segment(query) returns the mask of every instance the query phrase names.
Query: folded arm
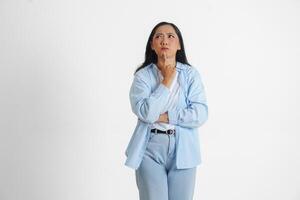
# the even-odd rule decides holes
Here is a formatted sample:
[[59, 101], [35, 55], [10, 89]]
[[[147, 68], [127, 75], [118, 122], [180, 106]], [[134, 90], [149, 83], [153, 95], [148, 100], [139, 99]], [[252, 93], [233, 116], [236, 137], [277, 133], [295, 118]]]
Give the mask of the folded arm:
[[187, 100], [188, 104], [186, 108], [181, 108], [175, 107], [177, 108], [168, 110], [168, 115], [170, 125], [171, 124], [177, 125], [188, 128], [195, 128], [199, 127], [207, 120], [208, 116], [208, 108], [205, 93], [204, 87], [199, 73], [196, 69], [192, 69], [188, 81], [189, 86], [188, 89]]
[[130, 99], [131, 107], [134, 114], [141, 120], [147, 123], [153, 123], [158, 120], [161, 112], [165, 105], [166, 105], [169, 94], [170, 96], [170, 91], [168, 87], [161, 83], [158, 86], [153, 92], [151, 92], [151, 88], [149, 84], [150, 83], [145, 82], [139, 75], [135, 75], [132, 85], [130, 89], [130, 95], [129, 93]]

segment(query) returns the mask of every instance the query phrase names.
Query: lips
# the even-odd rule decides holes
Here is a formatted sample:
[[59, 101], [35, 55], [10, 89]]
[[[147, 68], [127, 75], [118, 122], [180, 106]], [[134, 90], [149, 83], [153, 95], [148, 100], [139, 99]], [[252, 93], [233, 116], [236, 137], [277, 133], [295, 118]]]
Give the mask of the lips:
[[168, 48], [164, 47], [162, 48], [160, 49], [162, 50], [168, 50]]

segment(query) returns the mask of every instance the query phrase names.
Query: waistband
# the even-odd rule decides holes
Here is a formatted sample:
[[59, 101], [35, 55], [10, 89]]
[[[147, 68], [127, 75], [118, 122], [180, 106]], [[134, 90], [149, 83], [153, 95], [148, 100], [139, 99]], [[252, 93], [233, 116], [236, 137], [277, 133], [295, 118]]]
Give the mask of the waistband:
[[170, 135], [175, 134], [175, 129], [171, 129], [164, 131], [157, 129], [151, 129], [152, 134], [153, 133], [164, 134]]

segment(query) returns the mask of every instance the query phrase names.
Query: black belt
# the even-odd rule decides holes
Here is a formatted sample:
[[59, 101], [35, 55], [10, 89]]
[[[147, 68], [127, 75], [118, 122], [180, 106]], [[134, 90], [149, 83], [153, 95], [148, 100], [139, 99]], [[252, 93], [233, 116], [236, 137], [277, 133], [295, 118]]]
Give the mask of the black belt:
[[171, 129], [164, 131], [157, 129], [151, 129], [152, 134], [153, 133], [168, 134], [168, 135], [175, 134], [175, 129]]

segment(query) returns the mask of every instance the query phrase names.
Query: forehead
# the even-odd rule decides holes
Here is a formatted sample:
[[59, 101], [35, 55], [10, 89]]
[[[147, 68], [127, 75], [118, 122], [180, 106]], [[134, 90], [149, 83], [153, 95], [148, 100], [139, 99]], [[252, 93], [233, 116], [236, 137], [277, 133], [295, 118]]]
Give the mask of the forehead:
[[175, 30], [174, 29], [171, 25], [161, 25], [163, 26], [159, 26], [156, 30], [155, 33], [172, 33], [176, 34]]

